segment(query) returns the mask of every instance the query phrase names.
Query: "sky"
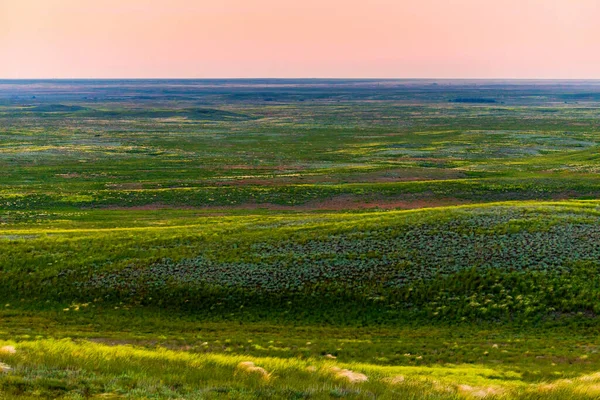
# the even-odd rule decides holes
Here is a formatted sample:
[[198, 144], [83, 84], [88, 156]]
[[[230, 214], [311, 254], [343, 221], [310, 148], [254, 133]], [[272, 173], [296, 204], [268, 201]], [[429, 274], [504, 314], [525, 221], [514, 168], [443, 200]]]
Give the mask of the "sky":
[[585, 79], [600, 78], [600, 0], [0, 0], [0, 79], [59, 78], [464, 78]]

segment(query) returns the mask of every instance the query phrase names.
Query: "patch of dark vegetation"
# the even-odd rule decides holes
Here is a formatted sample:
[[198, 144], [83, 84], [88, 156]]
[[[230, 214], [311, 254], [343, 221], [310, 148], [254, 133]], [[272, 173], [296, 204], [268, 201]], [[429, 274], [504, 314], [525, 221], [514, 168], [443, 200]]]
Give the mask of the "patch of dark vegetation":
[[566, 100], [581, 100], [596, 101], [600, 101], [600, 92], [582, 92], [578, 93], [567, 93], [560, 96]]
[[178, 117], [196, 121], [247, 121], [257, 119], [256, 117], [241, 113], [209, 108], [192, 108], [188, 109], [174, 109], [170, 110], [150, 109], [130, 109], [108, 110], [90, 110], [82, 115], [89, 118], [108, 119], [113, 119], [117, 120], [122, 119], [157, 119], [174, 118]]
[[7, 109], [7, 116], [15, 117], [28, 116], [34, 113], [39, 113], [45, 118], [71, 118], [75, 117], [79, 118], [100, 119], [123, 120], [148, 119], [184, 118], [194, 121], [228, 121], [232, 122], [241, 121], [249, 121], [258, 119], [258, 117], [243, 113], [211, 108], [158, 109], [144, 108], [97, 109], [74, 105], [51, 104], [23, 108]]
[[186, 116], [188, 119], [197, 120], [212, 120], [210, 121], [221, 120], [233, 121], [252, 120], [257, 119], [257, 117], [252, 116], [245, 114], [234, 112], [215, 109], [210, 109], [196, 108], [194, 109], [188, 109], [183, 111], [182, 114]]
[[31, 112], [50, 113], [55, 113], [53, 112], [62, 113], [76, 112], [81, 111], [88, 110], [88, 108], [80, 106], [74, 105], [52, 104], [44, 104], [46, 105], [41, 105], [25, 109], [23, 111]]
[[487, 98], [458, 98], [450, 100], [450, 102], [459, 103], [475, 103], [488, 104], [497, 103], [497, 99]]

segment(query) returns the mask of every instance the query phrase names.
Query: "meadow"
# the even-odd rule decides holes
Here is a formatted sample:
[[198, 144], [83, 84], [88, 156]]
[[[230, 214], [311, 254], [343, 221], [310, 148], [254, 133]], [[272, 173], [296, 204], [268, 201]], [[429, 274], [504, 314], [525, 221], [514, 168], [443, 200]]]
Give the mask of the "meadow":
[[600, 398], [600, 185], [598, 155], [600, 143], [600, 83], [580, 81], [377, 81], [327, 80], [141, 81], [0, 81], [0, 399], [98, 398], [449, 399], [480, 398], [531, 399]]

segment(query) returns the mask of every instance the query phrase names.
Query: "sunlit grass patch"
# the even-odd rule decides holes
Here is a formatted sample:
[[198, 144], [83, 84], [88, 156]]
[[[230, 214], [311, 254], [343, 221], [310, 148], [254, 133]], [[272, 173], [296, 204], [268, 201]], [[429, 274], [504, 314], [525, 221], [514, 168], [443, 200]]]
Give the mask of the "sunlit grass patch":
[[10, 396], [41, 394], [59, 396], [76, 395], [97, 396], [122, 395], [132, 399], [152, 396], [159, 398], [193, 398], [198, 393], [232, 393], [243, 391], [251, 398], [260, 398], [267, 391], [277, 398], [289, 398], [290, 393], [306, 393], [311, 398], [330, 398], [333, 392], [352, 394], [356, 398], [408, 396], [421, 396], [440, 399], [467, 398], [503, 398], [510, 399], [531, 398], [534, 394], [557, 395], [568, 395], [572, 398], [593, 398], [598, 392], [598, 374], [589, 374], [572, 379], [538, 383], [527, 383], [517, 374], [479, 365], [464, 366], [386, 367], [360, 363], [341, 363], [329, 360], [265, 357], [261, 358], [238, 355], [204, 354], [169, 350], [162, 348], [144, 349], [121, 345], [110, 346], [83, 341], [59, 340], [39, 340], [16, 343], [17, 352], [7, 357], [14, 367], [0, 375], [0, 393]]

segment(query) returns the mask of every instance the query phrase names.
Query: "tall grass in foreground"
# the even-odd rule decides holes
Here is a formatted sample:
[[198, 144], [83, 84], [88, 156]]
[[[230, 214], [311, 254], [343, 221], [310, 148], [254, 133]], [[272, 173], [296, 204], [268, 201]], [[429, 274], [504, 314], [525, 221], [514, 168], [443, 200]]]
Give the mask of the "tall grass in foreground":
[[448, 365], [428, 367], [380, 366], [361, 363], [339, 363], [334, 359], [289, 359], [206, 353], [200, 354], [163, 348], [143, 349], [127, 345], [110, 346], [86, 341], [56, 340], [48, 339], [15, 343], [0, 343], [0, 347], [11, 346], [17, 351], [0, 352], [0, 360], [11, 368], [0, 374], [0, 398], [53, 398], [76, 399], [96, 397], [100, 398], [153, 398], [204, 399], [223, 398], [246, 399], [305, 399], [341, 398], [358, 399], [459, 399], [463, 398], [550, 399], [590, 399], [600, 397], [600, 372], [572, 379], [538, 383], [525, 383], [519, 373], [504, 371], [501, 367], [495, 368], [473, 365]]

